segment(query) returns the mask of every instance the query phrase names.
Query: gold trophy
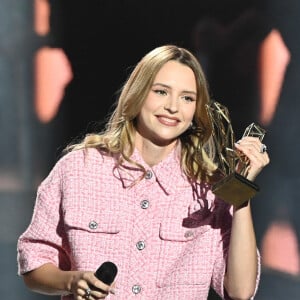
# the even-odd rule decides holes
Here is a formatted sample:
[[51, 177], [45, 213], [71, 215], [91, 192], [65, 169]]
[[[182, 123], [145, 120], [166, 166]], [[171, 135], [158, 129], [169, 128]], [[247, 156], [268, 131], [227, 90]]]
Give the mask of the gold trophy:
[[[218, 171], [222, 178], [212, 186], [213, 193], [226, 202], [236, 206], [240, 206], [254, 196], [259, 190], [258, 185], [246, 178], [248, 171], [249, 164], [248, 159], [237, 151], [233, 150], [235, 139], [228, 111], [226, 107], [215, 101], [211, 101], [207, 107], [207, 111], [212, 124], [212, 136], [216, 149], [215, 157], [216, 161], [215, 162], [218, 166]], [[258, 138], [262, 141], [266, 132], [263, 128], [253, 123], [246, 128], [243, 136], [253, 136]]]

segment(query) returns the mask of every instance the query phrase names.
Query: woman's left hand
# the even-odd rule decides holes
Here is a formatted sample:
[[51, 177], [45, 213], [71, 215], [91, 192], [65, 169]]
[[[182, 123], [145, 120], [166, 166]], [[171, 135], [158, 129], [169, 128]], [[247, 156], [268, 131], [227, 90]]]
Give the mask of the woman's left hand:
[[[244, 137], [235, 144], [236, 149], [243, 160], [247, 165], [245, 177], [249, 180], [253, 181], [256, 177], [261, 171], [270, 161], [269, 156], [266, 150], [266, 146], [256, 137], [246, 136], [248, 137]], [[243, 168], [243, 165], [240, 161], [237, 166], [237, 173]]]

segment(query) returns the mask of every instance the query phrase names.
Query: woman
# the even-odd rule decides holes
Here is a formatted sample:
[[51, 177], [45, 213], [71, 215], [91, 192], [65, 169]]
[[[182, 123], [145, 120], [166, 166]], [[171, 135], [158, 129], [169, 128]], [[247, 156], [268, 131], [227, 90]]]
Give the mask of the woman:
[[[206, 110], [209, 99], [206, 81], [197, 59], [187, 50], [171, 45], [156, 48], [142, 58], [124, 86], [117, 105], [104, 132], [87, 136], [82, 143], [70, 146], [67, 153], [54, 167], [50, 174], [40, 185], [32, 221], [25, 233], [20, 238], [18, 244], [19, 271], [28, 287], [37, 292], [54, 295], [58, 294], [67, 299], [206, 299], [211, 285], [223, 299], [248, 299], [255, 294], [259, 277], [259, 262], [249, 202], [242, 207], [232, 207], [215, 197], [210, 188], [213, 182], [216, 168], [213, 163], [214, 146], [211, 142], [211, 125]], [[262, 145], [257, 138], [245, 137], [235, 147], [249, 159], [248, 179], [252, 181], [269, 161], [267, 153], [260, 151]], [[118, 266], [118, 273], [112, 287], [95, 278], [94, 272], [104, 261], [112, 261]]]

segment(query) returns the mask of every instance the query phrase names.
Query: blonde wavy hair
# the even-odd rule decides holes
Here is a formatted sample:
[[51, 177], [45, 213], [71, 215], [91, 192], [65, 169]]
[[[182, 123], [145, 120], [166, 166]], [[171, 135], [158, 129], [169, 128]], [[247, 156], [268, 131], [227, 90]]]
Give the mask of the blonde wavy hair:
[[193, 126], [190, 128], [179, 137], [181, 144], [181, 166], [183, 171], [191, 181], [205, 181], [210, 182], [215, 169], [214, 160], [214, 147], [211, 136], [212, 132], [212, 125], [207, 112], [206, 105], [210, 102], [208, 91], [207, 83], [202, 69], [198, 61], [192, 53], [186, 49], [178, 47], [174, 45], [166, 45], [156, 48], [144, 56], [135, 67], [122, 89], [115, 109], [111, 115], [104, 130], [99, 133], [95, 133], [86, 135], [82, 142], [68, 146], [65, 151], [70, 151], [87, 148], [97, 148], [110, 154], [118, 156], [117, 165], [122, 165], [122, 162], [126, 161], [138, 166], [145, 172], [144, 168], [130, 159], [135, 147], [136, 119], [142, 107], [151, 87], [158, 72], [166, 62], [173, 60], [178, 62], [191, 68], [194, 73], [196, 79], [197, 91], [196, 108], [193, 120]]

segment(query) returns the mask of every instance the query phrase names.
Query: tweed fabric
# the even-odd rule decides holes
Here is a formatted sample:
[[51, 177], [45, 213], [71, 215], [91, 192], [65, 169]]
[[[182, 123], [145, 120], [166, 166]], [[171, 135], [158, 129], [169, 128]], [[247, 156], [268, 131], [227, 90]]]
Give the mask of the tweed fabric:
[[[113, 262], [119, 267], [116, 279], [116, 295], [110, 295], [105, 299], [190, 299], [206, 299], [211, 285], [219, 295], [224, 298], [223, 284], [227, 251], [229, 243], [232, 216], [230, 207], [216, 198], [207, 184], [191, 185], [181, 171], [176, 149], [164, 160], [152, 168], [147, 165], [136, 150], [132, 156], [133, 160], [144, 166], [150, 173], [139, 181], [142, 172], [134, 166], [127, 164], [121, 167], [115, 167], [115, 159], [95, 149], [73, 151], [58, 161], [48, 176], [38, 188], [37, 197], [32, 219], [28, 228], [20, 237], [18, 243], [18, 254], [19, 274], [23, 274], [50, 262], [65, 270], [96, 270], [101, 263], [108, 260]], [[72, 299], [72, 296], [63, 296], [62, 299]], [[138, 247], [138, 242], [143, 242], [143, 247]], [[142, 206], [142, 201], [147, 203], [148, 207]]]

